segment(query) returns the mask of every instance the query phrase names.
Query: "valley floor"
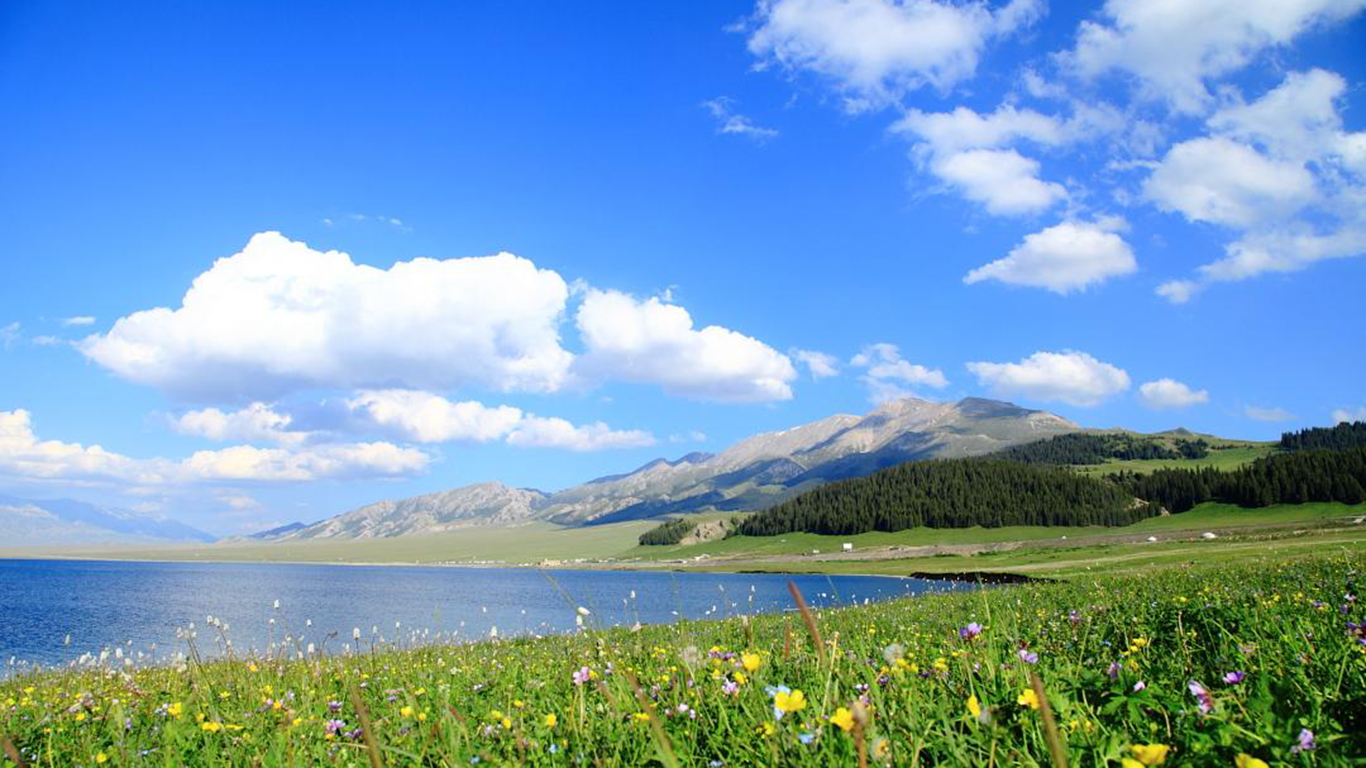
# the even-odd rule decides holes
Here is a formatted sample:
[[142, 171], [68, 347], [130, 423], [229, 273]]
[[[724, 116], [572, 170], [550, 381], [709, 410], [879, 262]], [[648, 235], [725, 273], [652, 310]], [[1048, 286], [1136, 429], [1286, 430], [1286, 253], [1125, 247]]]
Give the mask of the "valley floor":
[[[1329, 504], [1280, 505], [1259, 509], [1245, 509], [1223, 504], [1204, 504], [1186, 513], [1154, 518], [1123, 528], [1022, 527], [949, 529], [915, 529], [891, 533], [875, 532], [844, 537], [796, 534], [768, 537], [735, 537], [685, 546], [637, 546], [634, 540], [656, 523], [640, 522], [569, 528], [540, 523], [512, 528], [473, 528], [444, 534], [383, 539], [141, 547], [99, 547], [44, 549], [0, 549], [0, 557], [227, 562], [317, 562], [367, 564], [489, 565], [749, 571], [850, 573], [894, 575], [998, 572], [1057, 578], [1097, 571], [1130, 570], [1211, 558], [1238, 558], [1262, 552], [1298, 551], [1322, 546], [1351, 549], [1366, 547], [1365, 505]], [[841, 551], [846, 542], [853, 551]]]

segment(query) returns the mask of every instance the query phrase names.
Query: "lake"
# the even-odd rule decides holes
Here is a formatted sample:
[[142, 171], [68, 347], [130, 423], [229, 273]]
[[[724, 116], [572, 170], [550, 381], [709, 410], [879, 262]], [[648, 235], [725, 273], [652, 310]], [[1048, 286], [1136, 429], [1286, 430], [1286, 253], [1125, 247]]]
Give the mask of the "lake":
[[133, 661], [166, 660], [187, 649], [176, 630], [194, 624], [199, 652], [209, 656], [222, 652], [218, 630], [206, 625], [210, 616], [228, 626], [226, 635], [237, 653], [278, 649], [285, 640], [292, 654], [312, 643], [319, 652], [339, 653], [359, 628], [362, 648], [376, 642], [409, 644], [484, 639], [495, 633], [501, 637], [574, 630], [580, 605], [590, 611], [584, 622], [591, 626], [632, 625], [792, 609], [787, 580], [795, 581], [812, 607], [859, 603], [972, 586], [927, 580], [855, 576], [696, 573], [401, 566], [352, 566], [319, 564], [165, 563], [94, 561], [0, 560], [0, 657], [8, 674], [26, 663], [54, 665], [116, 649]]

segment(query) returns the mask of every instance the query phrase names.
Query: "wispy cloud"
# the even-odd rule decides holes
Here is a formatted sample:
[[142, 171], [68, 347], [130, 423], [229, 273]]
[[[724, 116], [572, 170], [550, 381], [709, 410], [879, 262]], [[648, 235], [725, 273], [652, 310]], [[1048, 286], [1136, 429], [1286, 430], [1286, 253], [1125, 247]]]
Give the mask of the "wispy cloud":
[[1262, 407], [1249, 405], [1244, 408], [1244, 412], [1245, 416], [1253, 420], [1269, 422], [1282, 422], [1289, 421], [1295, 418], [1294, 414], [1283, 408], [1277, 407]]
[[93, 325], [96, 321], [96, 317], [82, 315], [78, 316], [67, 317], [61, 320], [61, 325], [66, 327], [79, 326], [88, 326]]
[[751, 118], [734, 111], [734, 100], [723, 96], [701, 103], [715, 119], [717, 124], [716, 132], [720, 134], [732, 134], [745, 136], [761, 143], [765, 142], [778, 136], [777, 130], [757, 125]]

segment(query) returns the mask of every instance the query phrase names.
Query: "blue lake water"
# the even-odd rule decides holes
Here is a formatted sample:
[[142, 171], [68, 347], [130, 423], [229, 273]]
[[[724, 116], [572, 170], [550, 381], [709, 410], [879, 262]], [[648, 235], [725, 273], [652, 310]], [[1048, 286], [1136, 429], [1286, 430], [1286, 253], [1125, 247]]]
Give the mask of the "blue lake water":
[[53, 665], [118, 648], [126, 659], [165, 660], [186, 649], [176, 630], [194, 624], [200, 653], [215, 655], [218, 631], [206, 625], [208, 616], [225, 623], [235, 652], [276, 650], [289, 637], [288, 648], [339, 652], [359, 628], [364, 647], [373, 640], [409, 644], [484, 639], [496, 628], [500, 637], [574, 630], [579, 605], [590, 611], [585, 621], [595, 626], [666, 622], [791, 609], [787, 579], [795, 581], [812, 607], [858, 603], [968, 587], [941, 582], [880, 577], [566, 570], [542, 572], [528, 569], [284, 564], [174, 563], [83, 561], [0, 560], [0, 658], [9, 674], [18, 669], [12, 661]]

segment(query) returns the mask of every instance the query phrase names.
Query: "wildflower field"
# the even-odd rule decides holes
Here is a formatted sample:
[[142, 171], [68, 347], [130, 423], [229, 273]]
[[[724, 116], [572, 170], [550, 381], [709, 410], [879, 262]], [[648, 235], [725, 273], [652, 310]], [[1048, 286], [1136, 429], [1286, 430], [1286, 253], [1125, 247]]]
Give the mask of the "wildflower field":
[[3, 766], [506, 765], [931, 765], [1230, 766], [1366, 764], [1366, 620], [1358, 597], [1366, 556], [1341, 551], [1301, 558], [1176, 567], [1145, 575], [1099, 577], [956, 593], [856, 607], [623, 629], [597, 629], [590, 614], [577, 635], [410, 648], [375, 648], [327, 658], [241, 659], [145, 668], [49, 672], [0, 682]]

